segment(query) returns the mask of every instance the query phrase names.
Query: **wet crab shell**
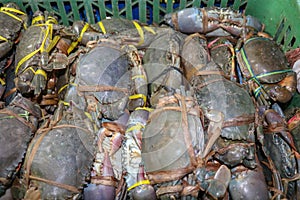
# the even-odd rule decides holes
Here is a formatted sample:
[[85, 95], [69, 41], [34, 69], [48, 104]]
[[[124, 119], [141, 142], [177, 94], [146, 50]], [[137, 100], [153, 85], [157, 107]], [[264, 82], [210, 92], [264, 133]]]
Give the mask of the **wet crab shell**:
[[[194, 78], [191, 83], [195, 90], [195, 95], [197, 99], [198, 103], [205, 113], [209, 112], [211, 110], [217, 110], [223, 112], [225, 122], [229, 120], [233, 120], [241, 118], [242, 116], [246, 116], [250, 120], [249, 123], [245, 123], [238, 126], [230, 126], [222, 128], [221, 136], [228, 139], [239, 140], [245, 140], [248, 138], [249, 134], [248, 134], [252, 127], [251, 124], [251, 116], [254, 123], [254, 118], [255, 110], [254, 105], [250, 96], [245, 89], [241, 88], [236, 84], [230, 81], [225, 79], [219, 75], [207, 75], [205, 76], [199, 76]], [[216, 66], [212, 61], [207, 67], [208, 70], [216, 70]]]
[[[13, 188], [15, 194], [24, 194], [28, 186], [26, 180], [28, 180], [29, 186], [37, 187], [42, 199], [65, 199], [77, 196], [81, 193], [80, 189], [85, 183], [85, 181], [90, 172], [94, 156], [94, 134], [88, 130], [86, 123], [86, 118], [79, 117], [74, 113], [64, 112], [63, 119], [58, 122], [53, 128], [43, 131], [38, 130], [38, 134], [34, 137], [29, 146], [27, 152], [24, 165], [21, 171], [23, 175], [21, 181], [22, 184], [20, 188], [16, 187]], [[68, 187], [61, 187], [59, 184], [64, 185]], [[84, 117], [83, 110], [81, 114]]]
[[12, 17], [7, 14], [3, 13], [5, 12], [0, 12], [0, 35], [5, 38], [12, 41], [16, 40], [19, 35], [20, 32], [23, 26], [23, 23], [25, 22], [20, 21], [15, 18]]
[[181, 48], [185, 35], [179, 32], [175, 31], [171, 29], [166, 29], [159, 34], [158, 34], [150, 45], [146, 50], [145, 54], [143, 58], [144, 65], [143, 65], [147, 75], [148, 85], [149, 86], [148, 91], [151, 96], [150, 102], [153, 107], [160, 97], [164, 95], [165, 90], [161, 89], [163, 86], [166, 90], [173, 91], [179, 88], [182, 84], [183, 80], [182, 71], [181, 67], [179, 66], [180, 62], [176, 63], [179, 58]]
[[[0, 136], [1, 140], [0, 141], [0, 196], [2, 196], [7, 188], [8, 188], [15, 177], [16, 172], [20, 169], [18, 164], [21, 164], [26, 152], [28, 145], [34, 134], [37, 127], [37, 119], [28, 113], [28, 120], [24, 115], [24, 119], [21, 116], [27, 113], [23, 108], [11, 105], [8, 105], [5, 109], [1, 110], [0, 117], [0, 127], [1, 125]], [[18, 114], [21, 117], [18, 120]], [[30, 119], [35, 121], [30, 122]], [[27, 101], [24, 98], [23, 101]]]
[[[126, 90], [130, 89], [131, 82], [130, 78], [131, 76], [129, 64], [127, 55], [119, 47], [115, 47], [111, 45], [101, 45], [101, 44], [80, 58], [79, 64], [77, 65], [76, 78], [75, 83], [79, 86], [89, 86], [94, 87], [101, 86], [111, 86], [115, 88], [120, 88]], [[113, 120], [117, 119], [123, 114], [128, 102], [128, 93], [114, 90], [96, 91], [91, 93], [96, 97], [100, 104], [99, 108], [104, 117]]]
[[[0, 197], [9, 185], [12, 178], [13, 179], [19, 163], [21, 163], [23, 157], [24, 157], [28, 144], [31, 139], [33, 135], [29, 127], [24, 124], [15, 118], [10, 118], [10, 116], [6, 114], [0, 114], [1, 131], [0, 133], [1, 137], [0, 148], [0, 175], [1, 179], [0, 184]], [[6, 108], [15, 113], [19, 113], [21, 114], [23, 110], [20, 108]], [[7, 119], [3, 118], [7, 117]]]
[[[0, 57], [0, 58], [4, 57], [11, 49], [13, 45], [13, 42], [17, 40], [23, 27], [27, 21], [27, 15], [24, 13], [19, 15], [14, 12], [12, 12], [8, 9], [15, 9], [20, 11], [21, 12], [19, 8], [13, 3], [9, 3], [4, 6], [0, 13], [0, 35], [7, 40], [5, 43], [5, 41], [1, 39], [0, 50], [1, 48]], [[9, 10], [4, 10], [7, 9]]]
[[192, 34], [185, 38], [184, 44], [183, 44], [181, 52], [181, 61], [183, 65], [185, 77], [186, 77], [188, 81], [193, 77], [195, 73], [205, 65], [208, 63], [209, 59], [209, 55], [207, 49], [205, 48], [207, 44], [206, 45], [206, 40], [199, 34]]
[[159, 31], [160, 28], [152, 26], [146, 26], [137, 21], [133, 20], [130, 20], [122, 18], [113, 18], [109, 19], [104, 19], [95, 24], [91, 24], [91, 27], [98, 32], [106, 34], [108, 34], [113, 38], [119, 41], [123, 44], [133, 44], [139, 48], [143, 48], [148, 46], [152, 41]]
[[[284, 138], [280, 136], [282, 134], [278, 133], [274, 133], [270, 134], [265, 134], [264, 137], [264, 142], [265, 146], [268, 151], [267, 153], [268, 153], [281, 177], [282, 178], [286, 178], [288, 179], [295, 176], [298, 172], [297, 167], [297, 160], [292, 152], [293, 151], [289, 144], [286, 142]], [[296, 188], [296, 182], [289, 182], [287, 185], [287, 192], [286, 194], [288, 199], [293, 199], [292, 197], [297, 194], [296, 193], [297, 189]]]
[[281, 48], [277, 45], [275, 41], [265, 38], [256, 37], [248, 40], [246, 42], [238, 54], [238, 60], [241, 65], [244, 76], [249, 79], [255, 77], [260, 81], [266, 83], [275, 83], [281, 81], [287, 74], [288, 68], [288, 63], [286, 57]]
[[235, 169], [233, 169], [233, 173], [232, 178], [229, 185], [229, 189], [231, 197], [234, 200], [265, 200], [269, 199], [269, 197], [267, 185], [264, 179], [264, 175], [263, 175], [262, 171], [258, 170], [259, 169], [251, 170], [245, 170], [241, 172], [235, 171]]
[[188, 149], [190, 145], [197, 151], [203, 151], [204, 145], [204, 134], [201, 122], [199, 117], [191, 114], [187, 114], [188, 125], [188, 134], [190, 134], [191, 144], [186, 143], [184, 139], [184, 126], [181, 121], [182, 117], [182, 113], [180, 111], [168, 110], [160, 112], [152, 118], [145, 128], [142, 137], [142, 159], [144, 162], [146, 172], [155, 172], [159, 171], [180, 169], [186, 167], [190, 164], [191, 160], [189, 156]]
[[[25, 57], [36, 50], [40, 47], [46, 35], [45, 27], [41, 26], [30, 26], [24, 33], [17, 47], [15, 60], [16, 65]], [[37, 67], [39, 63], [39, 59], [34, 56], [33, 57], [24, 62], [19, 68], [17, 72], [19, 74], [23, 72], [23, 70], [25, 70], [28, 65], [29, 64], [26, 64], [31, 62], [31, 65], [36, 65]], [[49, 42], [49, 40], [47, 39], [45, 43], [46, 46]], [[33, 63], [34, 58], [37, 59]]]

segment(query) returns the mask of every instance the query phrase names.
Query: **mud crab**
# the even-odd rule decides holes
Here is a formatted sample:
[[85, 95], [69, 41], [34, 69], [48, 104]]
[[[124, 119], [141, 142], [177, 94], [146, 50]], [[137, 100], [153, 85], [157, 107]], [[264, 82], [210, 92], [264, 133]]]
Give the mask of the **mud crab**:
[[[180, 31], [184, 33], [196, 33], [196, 32], [204, 34], [208, 37], [215, 36], [230, 36], [231, 34], [235, 36], [240, 36], [247, 33], [252, 31], [257, 32], [262, 30], [263, 26], [259, 20], [254, 17], [249, 15], [245, 17], [246, 19], [244, 22], [244, 14], [234, 10], [230, 8], [220, 8], [216, 7], [206, 8], [189, 8], [183, 9], [174, 13], [166, 14], [164, 17], [164, 22], [166, 23], [176, 30]], [[243, 32], [246, 31], [246, 33]]]
[[[251, 182], [255, 182], [251, 174], [258, 170], [260, 163], [256, 158], [255, 141], [255, 128], [254, 124], [255, 118], [255, 108], [251, 98], [247, 91], [242, 88], [237, 84], [226, 79], [222, 76], [223, 72], [213, 61], [211, 61], [197, 72], [191, 81], [191, 84], [195, 91], [195, 96], [199, 105], [202, 109], [206, 118], [212, 122], [216, 121], [214, 126], [208, 126], [207, 131], [208, 142], [205, 144], [209, 147], [203, 155], [208, 155], [207, 160], [214, 160], [221, 164], [226, 165], [230, 170], [232, 174], [231, 181], [229, 182], [234, 182], [237, 177], [234, 175], [234, 170], [239, 168], [238, 173], [241, 173], [240, 169], [253, 171], [248, 174], [247, 179]], [[239, 187], [239, 192], [243, 193], [245, 198], [250, 199], [253, 197], [248, 193], [244, 193], [244, 191], [261, 187], [257, 182], [253, 188], [245, 188]], [[221, 112], [224, 118], [222, 122], [217, 126], [216, 116], [217, 112]], [[268, 196], [265, 179], [260, 180], [265, 184], [264, 197]], [[216, 197], [219, 193], [212, 193], [211, 196]], [[200, 185], [203, 184], [200, 179]]]
[[128, 20], [123, 18], [114, 18], [110, 19], [105, 19], [98, 22], [94, 24], [89, 24], [83, 21], [75, 21], [72, 26], [73, 31], [78, 38], [74, 41], [72, 43], [68, 50], [69, 53], [73, 51], [79, 43], [83, 45], [87, 45], [90, 41], [96, 41], [104, 39], [109, 38], [116, 41], [121, 45], [133, 45], [139, 49], [147, 47], [152, 41], [159, 31], [159, 27], [153, 27], [144, 25], [137, 21]]
[[131, 113], [128, 121], [124, 140], [122, 150], [122, 162], [123, 170], [127, 173], [125, 177], [126, 179], [127, 187], [129, 188], [137, 182], [136, 178], [138, 174], [139, 166], [142, 163], [141, 152], [142, 137], [143, 131], [147, 123], [147, 121], [149, 114], [150, 109], [145, 107], [141, 107]]
[[19, 171], [29, 143], [37, 129], [38, 125], [38, 121], [41, 116], [41, 111], [38, 105], [25, 98], [18, 94], [9, 105], [5, 108], [0, 110], [1, 136], [0, 155], [0, 197], [4, 194], [6, 189], [11, 186], [11, 184], [15, 177], [17, 172]]
[[[197, 104], [191, 96], [185, 96], [176, 92], [174, 95], [165, 96], [160, 99], [155, 110], [151, 112], [148, 121], [149, 121], [145, 127], [142, 138], [142, 157], [145, 167], [145, 171], [151, 183], [156, 189], [157, 187], [156, 194], [159, 198], [166, 198], [180, 195], [186, 186], [183, 181], [181, 179], [191, 173], [196, 166], [198, 165], [196, 155], [199, 153], [203, 154], [205, 138], [200, 117], [200, 111]], [[187, 193], [184, 195], [192, 195]]]
[[110, 37], [114, 39], [119, 40], [121, 44], [125, 45], [126, 44], [130, 44], [135, 46], [138, 48], [143, 48], [149, 46], [153, 39], [157, 34], [160, 31], [158, 27], [150, 26], [143, 24], [142, 24], [138, 21], [133, 20], [129, 20], [122, 18], [114, 18], [110, 19], [104, 19], [100, 21], [95, 24], [93, 24], [90, 26], [101, 33], [110, 35]]
[[128, 192], [128, 196], [132, 199], [137, 200], [148, 199], [155, 200], [157, 197], [154, 189], [149, 180], [146, 178], [145, 173], [144, 165], [142, 159], [142, 137], [145, 126], [146, 126], [149, 115], [152, 109], [145, 107], [140, 107], [131, 113], [127, 126], [125, 137], [122, 148], [122, 162], [123, 170], [125, 174], [126, 186]]
[[45, 11], [46, 12], [37, 11], [34, 15], [31, 26], [25, 32], [16, 50], [15, 76], [16, 74], [15, 83], [17, 90], [26, 96], [30, 97], [41, 105], [45, 106], [50, 105], [55, 105], [58, 103], [60, 90], [68, 81], [68, 71], [67, 67], [69, 63], [67, 50], [71, 42], [70, 36], [62, 31], [65, 27], [59, 25], [54, 15]]
[[28, 149], [23, 167], [21, 171], [21, 178], [15, 180], [12, 190], [12, 193], [15, 199], [22, 199], [26, 195], [28, 199], [33, 199], [33, 196], [44, 199], [54, 199], [52, 198], [63, 199], [70, 198], [79, 199], [86, 179], [89, 176], [94, 156], [95, 132], [93, 123], [84, 110], [79, 107], [70, 101], [70, 108], [66, 108], [63, 103], [60, 103], [58, 108], [55, 112], [52, 119], [46, 120], [37, 131], [37, 133], [31, 142]]
[[199, 33], [195, 33], [188, 36], [184, 39], [184, 43], [183, 43], [180, 55], [181, 57], [181, 61], [183, 68], [184, 76], [186, 77], [187, 81], [190, 81], [196, 72], [207, 64], [211, 58], [210, 58], [207, 47], [207, 43], [206, 38], [205, 38], [201, 35]]
[[175, 31], [171, 29], [166, 29], [165, 31], [157, 36], [146, 50], [143, 57], [144, 67], [147, 75], [149, 88], [149, 93], [151, 98], [149, 103], [154, 107], [157, 103], [159, 98], [164, 96], [165, 94], [174, 92], [177, 89], [183, 84], [184, 80], [183, 75], [182, 77], [183, 70], [179, 63], [181, 62], [180, 55], [180, 50], [183, 43], [185, 37], [182, 33]]
[[[9, 3], [4, 5], [4, 6], [0, 8], [0, 21], [1, 25], [0, 32], [0, 47], [1, 51], [0, 56], [0, 60], [2, 60], [13, 47], [15, 42], [16, 42], [19, 37], [22, 30], [26, 28], [27, 24], [27, 14], [20, 10], [16, 4], [12, 3]], [[0, 69], [2, 69], [2, 65], [1, 67]]]
[[6, 75], [7, 69], [13, 64], [12, 60], [14, 59], [13, 54], [13, 50], [20, 37], [22, 32], [27, 26], [27, 14], [21, 11], [15, 3], [9, 3], [4, 5], [4, 6], [0, 8], [0, 65], [0, 100], [7, 89], [6, 79]]
[[273, 109], [268, 109], [265, 107], [260, 107], [260, 112], [262, 123], [263, 130], [259, 129], [258, 136], [261, 146], [262, 147], [258, 147], [260, 152], [259, 157], [263, 162], [266, 167], [264, 167], [265, 176], [268, 182], [272, 184], [269, 186], [275, 188], [273, 195], [273, 197], [278, 199], [281, 198], [296, 199], [299, 195], [299, 154], [296, 149], [292, 135], [288, 131], [285, 120]]
[[208, 41], [207, 48], [208, 46], [210, 56], [213, 61], [217, 64], [219, 65], [226, 75], [226, 76], [230, 76], [231, 81], [235, 81], [237, 80], [236, 71], [236, 67], [235, 52], [234, 48], [236, 41], [234, 41], [232, 37], [216, 37], [218, 38], [214, 38], [210, 41]]
[[296, 77], [295, 72], [292, 71], [289, 66], [285, 55], [281, 49], [276, 43], [276, 42], [270, 39], [261, 37], [254, 37], [249, 39], [248, 39], [242, 47], [237, 53], [237, 59], [241, 69], [244, 79], [250, 84], [249, 89], [250, 88], [261, 105], [266, 105], [271, 104], [266, 102], [266, 99], [272, 101], [284, 103], [288, 102], [296, 91]]
[[144, 106], [146, 102], [147, 88], [145, 88], [145, 81], [147, 81], [139, 56], [135, 50], [137, 49], [133, 46], [124, 46], [122, 47], [115, 43], [111, 40], [107, 40], [99, 43], [85, 55], [81, 57], [77, 67], [75, 83], [79, 92], [84, 93], [85, 96], [93, 96], [97, 109], [100, 118], [104, 118], [112, 120], [118, 119], [124, 112], [128, 105], [133, 111], [135, 107]]

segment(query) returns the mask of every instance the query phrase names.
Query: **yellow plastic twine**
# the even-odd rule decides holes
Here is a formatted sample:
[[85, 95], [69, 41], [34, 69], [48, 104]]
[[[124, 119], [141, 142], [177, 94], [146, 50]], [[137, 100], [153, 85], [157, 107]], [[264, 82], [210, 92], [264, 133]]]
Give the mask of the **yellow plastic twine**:
[[141, 185], [150, 185], [151, 184], [149, 180], [143, 180], [141, 181], [140, 181], [136, 183], [127, 189], [129, 191], [136, 187], [140, 186]]
[[77, 41], [72, 42], [70, 46], [67, 51], [69, 55], [71, 53], [78, 44], [80, 42], [81, 42], [83, 35], [86, 31], [88, 29], [89, 25], [90, 24], [86, 23], [85, 24], [82, 30], [81, 31], [79, 38], [78, 37]]
[[135, 21], [133, 21], [133, 23], [138, 32], [138, 33], [140, 36], [140, 40], [138, 44], [136, 45], [140, 45], [144, 43], [144, 33], [140, 25]]
[[132, 126], [126, 130], [126, 133], [133, 131], [139, 131], [144, 128], [146, 127], [142, 124], [140, 123], [135, 124], [137, 125]]
[[47, 81], [47, 75], [45, 71], [41, 69], [38, 69], [35, 73], [35, 75], [42, 75]]
[[154, 35], [158, 34], [156, 33], [155, 30], [148, 26], [143, 26], [144, 29], [149, 32], [153, 34]]
[[7, 42], [9, 41], [4, 37], [3, 38], [0, 34], [0, 40]]
[[149, 112], [151, 112], [155, 109], [152, 108], [146, 107], [138, 107], [134, 110], [145, 110]]
[[46, 33], [45, 34], [44, 38], [40, 47], [34, 51], [30, 53], [21, 59], [18, 63], [15, 70], [15, 71], [16, 76], [18, 72], [21, 65], [25, 62], [31, 58], [37, 53], [41, 51], [42, 53], [44, 50], [44, 46], [50, 31], [50, 27], [52, 28], [52, 26], [48, 26], [47, 27], [45, 31], [46, 32], [42, 31], [42, 32]]
[[41, 16], [37, 16], [32, 19], [32, 21], [31, 25], [35, 25], [38, 21], [44, 21], [45, 20], [44, 16], [40, 15]]
[[104, 34], [106, 34], [106, 30], [101, 20], [100, 22], [99, 20], [98, 24], [101, 30]]
[[27, 29], [26, 24], [21, 18], [11, 13], [12, 12], [23, 15], [27, 15], [25, 13], [21, 11], [14, 8], [5, 7], [1, 7], [0, 9], [0, 13], [1, 12], [19, 21], [23, 23], [24, 28]]
[[[56, 44], [60, 38], [60, 36], [55, 36], [52, 40], [53, 28], [53, 23], [57, 24], [58, 23], [56, 19], [52, 17], [48, 17], [48, 19], [45, 24], [37, 24], [33, 26], [45, 27], [47, 29], [42, 29], [42, 32], [40, 33], [44, 34], [44, 38], [40, 47], [34, 51], [30, 53], [21, 59], [18, 63], [15, 70], [15, 71], [16, 76], [18, 72], [20, 67], [23, 63], [27, 61], [39, 52], [50, 52], [51, 50]], [[48, 35], [50, 39], [50, 43], [48, 47], [46, 48], [45, 49], [45, 44], [48, 38]], [[38, 70], [36, 73], [44, 76], [45, 77], [46, 73], [44, 73]], [[38, 16], [37, 18], [36, 16], [35, 22], [39, 20], [42, 20], [43, 17], [42, 16]]]
[[144, 94], [136, 94], [129, 96], [129, 99], [132, 100], [142, 98], [144, 103], [144, 105], [145, 105], [147, 98]]
[[6, 84], [4, 80], [1, 78], [0, 79], [0, 84], [4, 86]]

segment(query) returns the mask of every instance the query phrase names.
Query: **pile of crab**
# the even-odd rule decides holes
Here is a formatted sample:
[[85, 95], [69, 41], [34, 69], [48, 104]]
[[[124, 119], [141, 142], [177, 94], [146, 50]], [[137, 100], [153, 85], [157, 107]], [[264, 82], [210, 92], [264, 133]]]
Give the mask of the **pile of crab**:
[[255, 18], [228, 8], [189, 8], [165, 15], [162, 25], [148, 25], [124, 19], [105, 19], [95, 24], [77, 21], [68, 27], [59, 24], [55, 15], [46, 11], [37, 11], [29, 22], [27, 14], [20, 10], [16, 5], [9, 3], [0, 8], [0, 96], [1, 103], [0, 116], [0, 199], [113, 199], [153, 200], [158, 199], [234, 199], [297, 199], [300, 195], [300, 139], [299, 134], [300, 114], [299, 103], [300, 51], [296, 49], [286, 55], [275, 41], [263, 31], [264, 25]]

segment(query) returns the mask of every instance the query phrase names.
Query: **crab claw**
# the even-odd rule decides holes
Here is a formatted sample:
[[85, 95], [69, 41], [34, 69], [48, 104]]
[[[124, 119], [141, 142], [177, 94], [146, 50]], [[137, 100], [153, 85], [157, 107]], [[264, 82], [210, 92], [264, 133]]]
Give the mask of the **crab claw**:
[[222, 165], [218, 170], [215, 175], [213, 180], [211, 181], [207, 190], [211, 195], [217, 199], [223, 197], [224, 197], [225, 194], [227, 190], [227, 188], [231, 179], [231, 173], [229, 169], [228, 169], [226, 165]]
[[282, 87], [278, 85], [276, 85], [272, 86], [269, 90], [268, 93], [273, 100], [279, 102], [283, 103], [287, 103], [292, 97], [292, 93], [288, 90], [287, 91], [286, 87]]
[[92, 183], [87, 185], [89, 186], [88, 187], [84, 189], [84, 199], [95, 200], [101, 199], [108, 200], [114, 200], [115, 198], [116, 193], [116, 189], [114, 185], [114, 174], [111, 162], [109, 156], [107, 152], [106, 151], [104, 156], [103, 163], [103, 169], [102, 176], [100, 177], [94, 176], [96, 177], [92, 177]]
[[140, 165], [139, 167], [139, 171], [137, 175], [137, 186], [132, 189], [131, 192], [133, 200], [157, 200], [156, 193], [153, 187], [145, 177], [144, 165]]
[[230, 181], [229, 187], [229, 191], [232, 198], [232, 199], [237, 200], [265, 200], [269, 199], [268, 194], [268, 190], [266, 182], [263, 174], [262, 171], [256, 169], [254, 170], [246, 170], [241, 172], [237, 172], [234, 175], [235, 178]]
[[109, 155], [111, 156], [115, 154], [120, 148], [124, 139], [124, 135], [120, 134], [122, 133], [117, 132], [112, 136], [111, 143], [111, 150]]
[[296, 73], [295, 72], [291, 72], [293, 73], [290, 73], [282, 80], [277, 84], [271, 85], [268, 90], [268, 93], [273, 100], [276, 101], [283, 103], [286, 103], [291, 100], [291, 99], [293, 95], [296, 91], [297, 83]]
[[269, 110], [266, 110], [264, 114], [265, 116], [266, 122], [268, 123], [269, 127], [274, 128], [278, 127], [283, 126], [285, 125], [285, 121], [284, 120], [276, 111], [272, 109], [267, 109]]
[[258, 31], [262, 31], [263, 29], [263, 24], [256, 18], [252, 16], [248, 15], [246, 17], [246, 26], [251, 27], [252, 27], [256, 30]]

